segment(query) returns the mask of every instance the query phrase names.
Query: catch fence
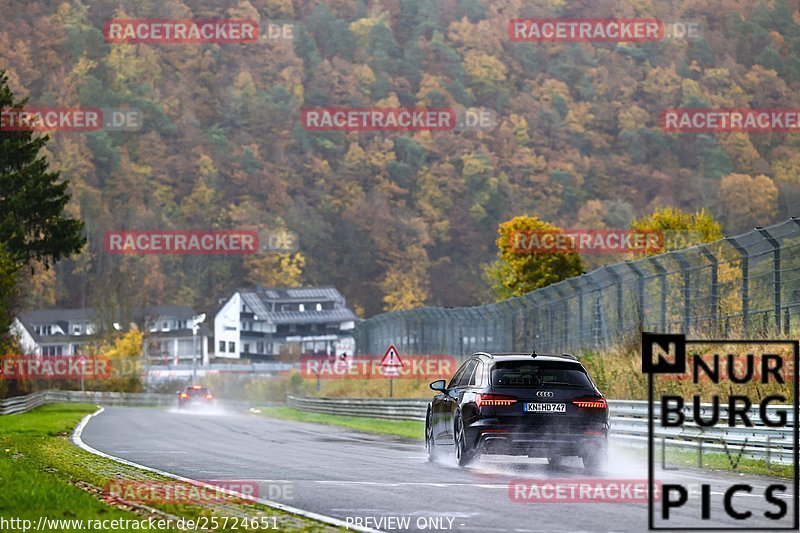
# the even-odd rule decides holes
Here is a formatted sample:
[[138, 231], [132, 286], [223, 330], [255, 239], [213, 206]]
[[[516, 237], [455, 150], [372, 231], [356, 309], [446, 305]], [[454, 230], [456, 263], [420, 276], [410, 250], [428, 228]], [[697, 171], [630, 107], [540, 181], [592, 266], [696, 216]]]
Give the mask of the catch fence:
[[459, 308], [430, 307], [382, 314], [358, 323], [355, 332], [357, 352], [361, 354], [381, 354], [392, 343], [404, 354], [448, 354], [464, 357], [476, 351], [529, 351], [535, 348], [540, 353], [600, 351], [638, 338], [640, 332], [679, 333], [706, 338], [796, 338], [800, 330], [800, 219], [793, 218], [785, 222], [706, 244], [649, 257], [609, 265], [514, 298], [487, 305]]

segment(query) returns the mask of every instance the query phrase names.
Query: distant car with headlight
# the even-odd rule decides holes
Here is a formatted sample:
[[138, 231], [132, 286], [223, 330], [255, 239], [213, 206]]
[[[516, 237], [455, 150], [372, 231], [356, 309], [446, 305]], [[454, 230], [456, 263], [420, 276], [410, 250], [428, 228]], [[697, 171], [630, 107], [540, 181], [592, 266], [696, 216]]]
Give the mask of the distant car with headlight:
[[426, 445], [429, 459], [434, 460], [437, 455], [454, 449], [458, 464], [464, 466], [483, 454], [521, 455], [547, 458], [551, 465], [559, 465], [564, 457], [579, 456], [588, 470], [601, 470], [607, 458], [609, 419], [607, 402], [577, 358], [569, 354], [553, 355], [479, 352], [470, 357], [457, 371], [449, 383], [439, 380], [431, 383], [431, 388], [439, 393], [428, 405], [426, 420]]
[[198, 385], [191, 385], [178, 392], [178, 408], [180, 409], [190, 407], [205, 407], [212, 406], [214, 402], [214, 397], [211, 393], [208, 388]]

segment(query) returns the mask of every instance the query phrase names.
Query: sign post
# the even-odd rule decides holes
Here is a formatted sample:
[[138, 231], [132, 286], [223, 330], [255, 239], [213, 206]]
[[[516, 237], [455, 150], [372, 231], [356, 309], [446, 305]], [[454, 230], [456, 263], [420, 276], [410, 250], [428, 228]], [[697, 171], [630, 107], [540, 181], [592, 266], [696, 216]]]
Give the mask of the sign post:
[[400, 376], [400, 370], [403, 366], [403, 362], [397, 350], [394, 345], [390, 345], [381, 361], [379, 365], [381, 368], [383, 375], [389, 377], [389, 398], [393, 398], [393, 377]]

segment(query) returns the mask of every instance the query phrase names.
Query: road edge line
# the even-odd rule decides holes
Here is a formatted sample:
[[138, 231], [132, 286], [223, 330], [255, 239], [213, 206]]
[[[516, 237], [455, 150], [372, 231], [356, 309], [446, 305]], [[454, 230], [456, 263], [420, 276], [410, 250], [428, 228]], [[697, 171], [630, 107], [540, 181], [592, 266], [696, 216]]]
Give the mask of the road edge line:
[[348, 530], [357, 531], [365, 533], [384, 533], [380, 530], [366, 528], [347, 523], [341, 519], [301, 509], [261, 498], [257, 498], [227, 489], [217, 487], [155, 468], [143, 465], [105, 453], [90, 446], [83, 441], [81, 436], [84, 429], [91, 419], [105, 411], [103, 407], [98, 406], [99, 410], [85, 416], [74, 429], [70, 439], [72, 443], [87, 452], [122, 464], [154, 473], [173, 479], [198, 486], [211, 488], [229, 495], [256, 502], [285, 512], [339, 527], [343, 527]]

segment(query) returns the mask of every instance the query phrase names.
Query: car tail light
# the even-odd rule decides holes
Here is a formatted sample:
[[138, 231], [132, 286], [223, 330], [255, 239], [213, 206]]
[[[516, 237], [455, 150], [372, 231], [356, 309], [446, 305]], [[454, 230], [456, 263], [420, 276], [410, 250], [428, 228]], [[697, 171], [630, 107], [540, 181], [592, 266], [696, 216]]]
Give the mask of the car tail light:
[[488, 406], [509, 406], [515, 403], [517, 399], [511, 396], [492, 394], [477, 394], [475, 399], [477, 407]]
[[597, 409], [607, 409], [607, 403], [605, 398], [590, 398], [574, 400], [572, 403], [577, 406], [582, 408]]
[[197, 390], [201, 389], [203, 387], [199, 385], [194, 385], [192, 388], [192, 389]]
[[212, 394], [208, 394], [204, 397], [209, 400], [213, 399], [213, 395]]
[[190, 396], [186, 393], [181, 393], [179, 397], [182, 398], [187, 398]]

